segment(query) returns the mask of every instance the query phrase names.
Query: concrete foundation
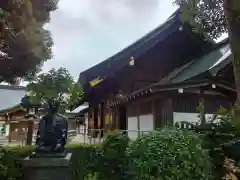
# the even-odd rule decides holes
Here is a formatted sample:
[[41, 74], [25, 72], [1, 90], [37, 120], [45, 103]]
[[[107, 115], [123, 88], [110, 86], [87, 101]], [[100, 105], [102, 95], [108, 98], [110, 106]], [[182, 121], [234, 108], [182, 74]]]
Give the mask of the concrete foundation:
[[29, 157], [25, 159], [23, 164], [24, 166], [24, 180], [69, 180], [69, 165], [71, 158], [71, 153], [67, 153], [65, 157]]

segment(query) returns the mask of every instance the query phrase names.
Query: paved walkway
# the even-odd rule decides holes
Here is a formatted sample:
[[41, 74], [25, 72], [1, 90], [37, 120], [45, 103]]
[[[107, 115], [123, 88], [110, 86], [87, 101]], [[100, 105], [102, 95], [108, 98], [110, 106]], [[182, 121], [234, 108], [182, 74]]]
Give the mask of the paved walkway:
[[77, 143], [90, 144], [94, 144], [99, 143], [103, 140], [100, 138], [92, 138], [86, 135], [81, 134], [77, 134], [76, 136], [71, 139], [69, 143]]
[[0, 146], [11, 146], [9, 147], [18, 146], [24, 146], [25, 144], [25, 142], [17, 141], [12, 142], [8, 142], [8, 140], [0, 140]]
[[[79, 134], [69, 137], [68, 143], [70, 144], [73, 143], [79, 144], [77, 143], [86, 144], [96, 144], [101, 142], [102, 140], [102, 138], [93, 138], [87, 135]], [[0, 146], [23, 146], [25, 145], [25, 141], [18, 141], [8, 142], [8, 139], [5, 138], [1, 138], [0, 136]]]

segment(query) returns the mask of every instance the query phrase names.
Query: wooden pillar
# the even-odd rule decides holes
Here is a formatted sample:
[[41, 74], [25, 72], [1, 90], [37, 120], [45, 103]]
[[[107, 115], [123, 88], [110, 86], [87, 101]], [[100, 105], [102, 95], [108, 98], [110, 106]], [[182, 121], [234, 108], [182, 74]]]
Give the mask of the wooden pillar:
[[9, 130], [8, 135], [8, 141], [11, 142], [11, 128], [10, 119], [8, 118], [10, 118], [8, 113], [6, 114], [5, 115], [5, 124], [9, 126], [8, 129], [9, 129], [8, 132]]
[[98, 107], [97, 115], [98, 113], [97, 118], [97, 129], [101, 129], [102, 124], [101, 121], [101, 104], [98, 104], [98, 105], [97, 109]]
[[26, 145], [32, 145], [33, 132], [34, 124], [33, 120], [27, 120], [27, 136]]
[[200, 118], [201, 124], [205, 124], [206, 123], [205, 110], [205, 104], [204, 93], [204, 89], [202, 88], [200, 88], [200, 102], [199, 100], [200, 106], [200, 112], [201, 110], [200, 114]]
[[127, 114], [126, 105], [120, 105], [119, 108], [119, 126], [121, 130], [126, 130], [127, 128]]
[[109, 129], [112, 129], [113, 125], [113, 109], [111, 108], [109, 108], [109, 120], [110, 124], [109, 125]]
[[109, 103], [107, 100], [107, 103], [104, 109], [104, 130], [107, 132], [109, 130], [110, 120], [110, 112]]
[[154, 108], [153, 108], [155, 112], [154, 113], [155, 125], [154, 123], [155, 129], [157, 128], [161, 128], [163, 125], [162, 113], [163, 99], [155, 99], [153, 103]]
[[[28, 118], [27, 123], [27, 134], [26, 145], [32, 145], [33, 133], [34, 124], [33, 120], [29, 120]], [[27, 112], [26, 114], [32, 113], [30, 114], [36, 114], [37, 110], [37, 108], [27, 108]]]
[[115, 118], [116, 124], [116, 129], [118, 129], [119, 131], [120, 127], [119, 114], [119, 110], [116, 106], [116, 120]]
[[117, 124], [117, 113], [116, 115], [117, 111], [116, 113], [116, 108], [111, 107], [113, 108], [111, 108], [112, 116], [112, 129], [118, 129]]
[[101, 138], [103, 136], [104, 122], [104, 103], [103, 101], [100, 105], [100, 124], [101, 134]]
[[162, 108], [162, 118], [163, 126], [170, 126], [168, 125], [172, 126], [173, 124], [173, 103], [172, 98], [165, 98], [167, 99], [163, 99]]
[[93, 134], [93, 130], [91, 129], [94, 129], [94, 112], [93, 107], [89, 107], [88, 123], [89, 128], [88, 129], [88, 133], [91, 137]]
[[94, 118], [94, 137], [97, 137], [97, 132], [98, 134], [97, 130], [98, 132], [97, 128], [98, 130], [98, 106], [94, 106], [93, 108]]

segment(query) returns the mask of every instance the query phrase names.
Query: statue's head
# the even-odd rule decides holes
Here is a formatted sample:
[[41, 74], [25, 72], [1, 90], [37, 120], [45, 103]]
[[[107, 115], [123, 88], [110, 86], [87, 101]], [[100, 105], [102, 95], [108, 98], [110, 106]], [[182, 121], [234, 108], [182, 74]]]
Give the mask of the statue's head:
[[49, 100], [48, 103], [48, 112], [53, 114], [58, 112], [59, 106], [59, 102], [55, 100]]

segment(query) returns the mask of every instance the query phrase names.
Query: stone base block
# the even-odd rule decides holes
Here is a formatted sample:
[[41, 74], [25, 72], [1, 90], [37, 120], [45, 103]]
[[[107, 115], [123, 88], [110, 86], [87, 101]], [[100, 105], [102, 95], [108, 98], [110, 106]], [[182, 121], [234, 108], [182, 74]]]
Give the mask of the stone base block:
[[69, 180], [69, 165], [71, 158], [71, 153], [67, 153], [65, 157], [29, 157], [25, 159], [23, 164], [24, 166], [24, 180]]

